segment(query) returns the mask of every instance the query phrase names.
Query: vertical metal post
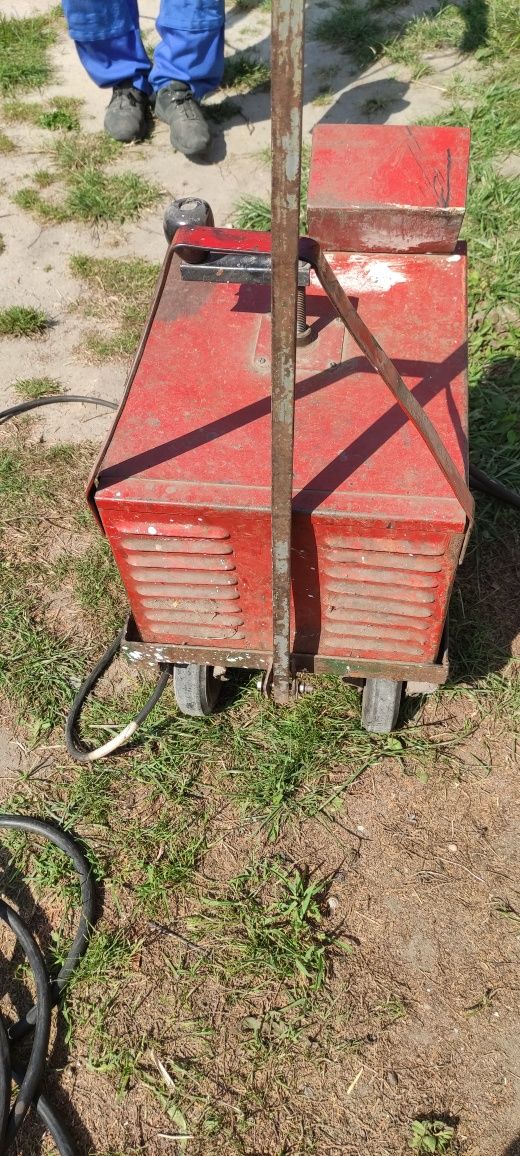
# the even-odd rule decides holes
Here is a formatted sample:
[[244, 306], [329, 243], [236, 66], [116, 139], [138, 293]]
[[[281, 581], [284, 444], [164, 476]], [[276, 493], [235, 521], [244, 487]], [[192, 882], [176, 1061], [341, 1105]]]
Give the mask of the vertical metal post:
[[272, 327], [272, 578], [273, 600], [273, 697], [277, 703], [289, 702], [291, 687], [290, 642], [291, 548], [296, 331], [303, 83], [304, 0], [272, 0], [272, 88], [271, 107], [272, 129], [272, 289], [271, 305]]

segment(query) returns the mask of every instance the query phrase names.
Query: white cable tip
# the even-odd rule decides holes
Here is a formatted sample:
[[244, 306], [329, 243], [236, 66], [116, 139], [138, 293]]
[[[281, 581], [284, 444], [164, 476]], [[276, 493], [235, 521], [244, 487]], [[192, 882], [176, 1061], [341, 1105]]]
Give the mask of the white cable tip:
[[93, 751], [89, 752], [87, 756], [87, 761], [91, 762], [105, 757], [120, 747], [135, 733], [138, 728], [137, 722], [133, 719], [123, 730], [107, 743]]

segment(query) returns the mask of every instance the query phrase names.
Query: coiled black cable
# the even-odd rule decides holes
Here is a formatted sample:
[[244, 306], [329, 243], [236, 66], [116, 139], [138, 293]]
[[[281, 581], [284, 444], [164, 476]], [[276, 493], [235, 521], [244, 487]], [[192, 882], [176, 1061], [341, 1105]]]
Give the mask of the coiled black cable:
[[[52, 824], [36, 818], [0, 813], [0, 828], [19, 830], [46, 838], [69, 856], [77, 873], [81, 891], [81, 913], [73, 943], [58, 974], [53, 978], [49, 972], [37, 943], [23, 919], [5, 900], [0, 899], [0, 918], [11, 930], [24, 953], [32, 973], [36, 991], [36, 1001], [32, 1008], [16, 1022], [6, 1027], [0, 1015], [0, 1152], [2, 1156], [10, 1149], [32, 1104], [62, 1156], [74, 1156], [74, 1148], [66, 1129], [46, 1098], [38, 1091], [44, 1072], [49, 1041], [52, 1007], [57, 1004], [75, 968], [86, 951], [95, 918], [95, 896], [90, 866], [79, 846], [70, 836]], [[14, 1046], [33, 1031], [33, 1037], [29, 1060], [25, 1069], [13, 1064], [11, 1053]], [[11, 1108], [12, 1080], [18, 1085], [18, 1093]]]
[[118, 735], [101, 747], [94, 750], [87, 749], [77, 736], [77, 727], [83, 706], [97, 681], [112, 662], [119, 649], [124, 633], [123, 628], [79, 688], [67, 718], [65, 736], [67, 750], [71, 758], [80, 763], [86, 764], [110, 754], [128, 741], [152, 710], [165, 690], [171, 678], [171, 667], [165, 666], [162, 670], [155, 688], [139, 713]]

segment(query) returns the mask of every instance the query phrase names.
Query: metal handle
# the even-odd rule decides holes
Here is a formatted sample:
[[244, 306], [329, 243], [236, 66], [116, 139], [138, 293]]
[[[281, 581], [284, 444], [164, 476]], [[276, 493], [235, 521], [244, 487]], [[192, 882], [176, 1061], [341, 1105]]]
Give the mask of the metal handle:
[[291, 554], [296, 338], [302, 126], [303, 78], [304, 0], [272, 0], [272, 76], [271, 116], [272, 132], [272, 273], [271, 296], [272, 334], [272, 406], [271, 429], [272, 495], [271, 501], [272, 521], [273, 699], [280, 704], [289, 702], [292, 686], [290, 666], [290, 622]]

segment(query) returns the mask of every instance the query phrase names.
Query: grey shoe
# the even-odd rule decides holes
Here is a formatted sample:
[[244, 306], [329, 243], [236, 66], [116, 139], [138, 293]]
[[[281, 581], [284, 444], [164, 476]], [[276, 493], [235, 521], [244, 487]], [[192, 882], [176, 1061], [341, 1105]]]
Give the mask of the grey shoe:
[[155, 113], [158, 118], [170, 125], [170, 138], [172, 146], [187, 156], [192, 156], [203, 152], [210, 144], [210, 130], [200, 107], [196, 102], [189, 86], [179, 81], [173, 81], [158, 91], [155, 104]]
[[122, 85], [115, 88], [104, 118], [104, 127], [107, 134], [117, 141], [128, 143], [132, 141], [142, 140], [146, 134], [148, 125], [147, 115], [149, 102], [146, 94], [130, 85]]

